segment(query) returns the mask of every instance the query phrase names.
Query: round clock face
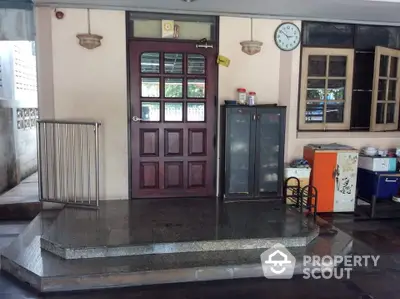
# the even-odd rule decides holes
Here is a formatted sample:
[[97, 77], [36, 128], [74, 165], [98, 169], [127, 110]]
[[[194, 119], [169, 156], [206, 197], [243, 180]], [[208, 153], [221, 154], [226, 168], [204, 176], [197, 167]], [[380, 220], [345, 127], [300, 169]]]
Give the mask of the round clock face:
[[285, 51], [289, 51], [293, 50], [299, 45], [300, 41], [300, 30], [295, 24], [291, 23], [283, 23], [276, 29], [275, 33], [275, 37], [274, 35], [276, 45], [282, 50]]

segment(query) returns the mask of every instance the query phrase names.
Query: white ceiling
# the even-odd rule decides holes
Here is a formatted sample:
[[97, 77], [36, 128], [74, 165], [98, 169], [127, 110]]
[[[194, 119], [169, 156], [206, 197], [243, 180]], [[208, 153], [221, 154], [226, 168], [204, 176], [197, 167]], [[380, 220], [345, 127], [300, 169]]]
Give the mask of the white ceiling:
[[285, 19], [320, 20], [365, 23], [400, 24], [400, 3], [396, 0], [280, 0], [197, 0], [191, 3], [187, 3], [180, 0], [34, 0], [38, 6], [73, 7], [105, 8], [112, 9], [120, 9], [136, 11], [157, 11], [162, 12], [185, 13], [220, 15], [236, 15], [260, 17], [277, 17]]

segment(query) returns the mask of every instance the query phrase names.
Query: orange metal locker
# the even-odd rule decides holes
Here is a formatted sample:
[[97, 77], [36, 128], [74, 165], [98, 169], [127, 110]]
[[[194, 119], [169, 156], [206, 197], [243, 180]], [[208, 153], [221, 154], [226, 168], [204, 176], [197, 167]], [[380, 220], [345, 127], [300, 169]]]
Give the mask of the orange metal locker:
[[316, 144], [314, 145], [308, 145], [304, 147], [303, 157], [309, 162], [311, 169], [310, 184], [316, 187], [318, 191], [318, 197], [317, 212], [353, 212], [354, 208], [356, 193], [357, 172], [358, 160], [358, 150], [347, 146], [336, 144]]

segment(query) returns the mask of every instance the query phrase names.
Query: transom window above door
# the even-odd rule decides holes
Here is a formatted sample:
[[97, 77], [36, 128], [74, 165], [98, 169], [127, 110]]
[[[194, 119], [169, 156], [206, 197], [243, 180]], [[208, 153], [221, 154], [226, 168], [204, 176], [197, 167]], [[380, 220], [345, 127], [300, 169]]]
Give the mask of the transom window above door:
[[[128, 18], [128, 25], [127, 30], [128, 38], [139, 39], [154, 39], [175, 40], [198, 41], [204, 38], [211, 42], [215, 42], [217, 38], [217, 17], [205, 15], [194, 15], [172, 14], [156, 13], [134, 12], [127, 12]], [[163, 33], [163, 21], [167, 21], [173, 26], [174, 34], [165, 36]]]
[[140, 55], [141, 87], [141, 117], [143, 121], [156, 122], [205, 122], [206, 98], [206, 59], [202, 54], [184, 53], [162, 52], [144, 52]]

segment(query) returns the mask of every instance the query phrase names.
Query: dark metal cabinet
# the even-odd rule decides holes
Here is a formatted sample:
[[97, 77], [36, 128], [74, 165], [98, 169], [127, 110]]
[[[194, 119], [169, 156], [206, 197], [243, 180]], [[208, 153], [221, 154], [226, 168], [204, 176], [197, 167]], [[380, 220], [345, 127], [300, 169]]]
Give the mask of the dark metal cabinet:
[[220, 175], [220, 192], [223, 197], [227, 199], [277, 198], [282, 196], [284, 155], [286, 112], [286, 107], [261, 105], [251, 107], [233, 106], [222, 106], [221, 111], [221, 138], [222, 140], [220, 156], [221, 160]]

